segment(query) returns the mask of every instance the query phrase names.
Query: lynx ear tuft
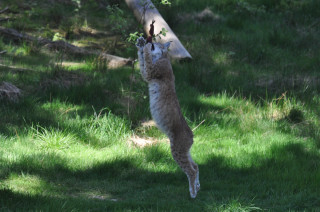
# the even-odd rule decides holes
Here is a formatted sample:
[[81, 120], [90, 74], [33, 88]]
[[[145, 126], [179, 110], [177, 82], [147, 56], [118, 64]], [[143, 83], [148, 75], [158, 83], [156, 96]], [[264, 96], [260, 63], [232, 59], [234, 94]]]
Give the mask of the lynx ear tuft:
[[167, 50], [169, 48], [172, 41], [166, 43], [164, 43], [164, 46]]

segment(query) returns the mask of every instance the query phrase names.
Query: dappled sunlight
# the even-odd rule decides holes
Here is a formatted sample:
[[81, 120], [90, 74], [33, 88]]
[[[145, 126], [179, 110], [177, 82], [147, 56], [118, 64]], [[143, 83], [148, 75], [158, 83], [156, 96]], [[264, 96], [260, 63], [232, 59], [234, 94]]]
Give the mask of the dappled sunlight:
[[112, 195], [106, 191], [102, 190], [98, 184], [94, 182], [89, 182], [75, 183], [73, 185], [68, 182], [63, 182], [49, 181], [44, 179], [37, 175], [25, 174], [24, 173], [18, 174], [13, 174], [7, 177], [7, 179], [0, 183], [0, 188], [9, 188], [14, 193], [22, 195], [34, 196], [53, 197], [61, 198], [84, 199], [93, 199], [102, 200], [117, 201], [119, 200]]
[[[113, 192], [119, 190], [118, 186], [122, 184], [123, 189], [128, 189], [123, 185], [130, 184], [140, 184], [139, 179], [136, 183], [132, 182], [137, 180], [136, 173], [143, 172], [140, 176], [144, 179], [151, 175], [157, 178], [164, 173], [169, 173], [172, 168], [168, 168], [167, 162], [160, 165], [159, 160], [164, 160], [163, 155], [159, 154], [158, 148], [153, 151], [156, 154], [149, 154], [149, 151], [144, 151], [144, 153], [150, 155], [145, 159], [147, 160], [143, 166], [135, 165], [137, 158], [132, 158], [132, 155], [126, 156], [122, 149], [120, 155], [115, 155], [113, 149], [113, 154], [111, 158], [101, 160], [102, 157], [110, 155], [107, 151], [102, 154], [95, 154], [93, 158], [88, 155], [83, 155], [87, 151], [83, 151], [79, 157], [83, 159], [87, 158], [87, 161], [81, 160], [77, 163], [74, 157], [60, 153], [35, 154], [28, 156], [24, 156], [23, 160], [17, 160], [9, 164], [11, 172], [9, 173], [1, 187], [7, 187], [14, 192], [29, 194], [30, 191], [33, 195], [43, 194], [47, 196], [51, 196], [98, 199], [102, 200], [111, 199], [117, 200], [118, 198], [110, 195], [107, 191]], [[19, 173], [24, 172], [20, 175], [16, 175], [15, 172]], [[59, 174], [55, 174], [58, 170]]]
[[203, 125], [205, 131], [205, 126], [209, 126], [211, 124], [216, 125], [217, 123], [219, 128], [223, 127], [225, 130], [230, 129], [241, 132], [246, 133], [248, 129], [261, 131], [265, 127], [265, 123], [261, 123], [264, 117], [260, 107], [250, 100], [244, 99], [238, 98], [240, 97], [229, 96], [224, 93], [210, 96], [199, 95], [197, 98], [200, 110], [200, 115], [199, 113], [198, 118], [205, 120], [201, 125]]
[[24, 174], [23, 172], [20, 174], [13, 174], [13, 173], [8, 176], [7, 179], [0, 183], [0, 187], [9, 188], [12, 192], [22, 194], [33, 195], [31, 196], [38, 195], [50, 195], [55, 196], [59, 195], [59, 190], [60, 190], [58, 186], [51, 183], [49, 183], [42, 179], [38, 176], [29, 174]]
[[236, 53], [233, 52], [215, 52], [214, 54], [213, 52], [212, 59], [214, 64], [217, 65], [228, 65], [233, 62], [232, 61], [230, 57]]
[[205, 95], [198, 95], [197, 100], [204, 106], [208, 105], [209, 109], [211, 105], [212, 109], [213, 107], [221, 108], [220, 110], [216, 111], [217, 113], [221, 112], [222, 113], [235, 113], [239, 115], [250, 112], [257, 109], [255, 103], [253, 102], [249, 99], [239, 97], [236, 95], [236, 91], [233, 95], [229, 96], [226, 92], [222, 92], [215, 95], [209, 95], [211, 96]]
[[247, 202], [247, 201], [241, 199], [241, 195], [236, 196], [229, 199], [224, 199], [221, 201], [222, 203], [217, 204], [217, 200], [213, 197], [213, 194], [211, 194], [210, 197], [211, 203], [209, 203], [206, 205], [206, 209], [210, 211], [252, 211], [256, 211], [265, 210], [256, 206], [251, 202]]
[[[298, 143], [288, 144], [283, 143], [279, 145], [275, 144], [270, 148], [269, 153], [265, 156], [260, 153], [253, 153], [249, 154], [249, 158], [245, 158], [241, 155], [237, 155], [240, 162], [244, 162], [241, 166], [236, 159], [225, 158], [225, 155], [216, 156], [210, 155], [211, 159], [204, 164], [200, 164], [200, 169], [208, 166], [214, 168], [213, 181], [218, 181], [212, 185], [207, 185], [213, 189], [214, 197], [217, 201], [221, 202], [220, 196], [222, 198], [228, 193], [237, 190], [241, 190], [241, 192], [232, 194], [248, 202], [247, 196], [251, 193], [256, 195], [252, 203], [256, 206], [264, 208], [269, 208], [272, 201], [266, 200], [263, 194], [269, 193], [267, 195], [275, 196], [283, 201], [290, 202], [285, 198], [298, 199], [300, 195], [306, 195], [305, 190], [314, 191], [318, 187], [317, 176], [317, 170], [314, 168], [319, 166], [319, 154], [315, 154], [310, 152], [305, 151], [303, 146]], [[314, 206], [318, 201], [313, 201], [316, 194], [314, 193], [310, 196], [305, 198], [305, 201]], [[203, 172], [203, 179], [211, 180], [212, 175]], [[291, 203], [293, 206], [301, 203], [296, 201]], [[300, 171], [303, 169], [311, 175]], [[278, 184], [279, 181], [283, 183]], [[281, 207], [277, 205], [276, 207]]]
[[162, 141], [149, 137], [147, 138], [142, 138], [138, 136], [133, 136], [131, 137], [130, 137], [128, 141], [127, 140], [129, 146], [132, 145], [140, 148], [144, 148], [144, 147], [153, 145]]
[[[59, 211], [254, 211], [262, 210], [271, 211], [315, 211], [319, 210], [320, 164], [319, 61], [318, 2], [309, 0], [302, 3], [282, 1], [194, 0], [171, 1], [171, 7], [156, 6], [194, 59], [187, 61], [172, 61], [175, 78], [176, 91], [183, 115], [194, 134], [194, 143], [191, 149], [192, 158], [199, 166], [201, 188], [196, 199], [190, 200], [188, 188], [188, 179], [172, 158], [169, 141], [151, 119], [147, 84], [142, 79], [137, 62], [132, 66], [110, 70], [98, 55], [73, 55], [67, 51], [49, 50], [25, 40], [14, 41], [0, 36], [0, 79], [13, 84], [23, 92], [17, 103], [0, 101], [0, 210]], [[3, 22], [3, 27], [13, 28], [36, 37], [43, 36], [50, 40], [58, 34], [66, 41], [82, 47], [89, 51], [103, 52], [136, 59], [136, 47], [123, 40], [132, 32], [141, 30], [134, 23], [133, 15], [123, 2], [101, 0], [97, 1], [36, 1], [28, 6], [21, 0], [5, 1], [3, 6], [9, 5], [10, 13], [0, 13], [0, 19], [8, 16], [10, 20]], [[116, 11], [123, 13], [119, 18]]]
[[53, 99], [52, 101], [48, 102], [44, 102], [41, 106], [42, 109], [54, 112], [55, 113], [61, 115], [59, 116], [68, 115], [68, 113], [71, 113], [72, 115], [77, 114], [77, 111], [87, 110], [87, 106], [83, 105], [78, 105], [67, 102], [67, 100], [63, 101], [62, 101], [59, 99]]
[[150, 172], [163, 172], [167, 173], [172, 172], [178, 168], [173, 159], [171, 155], [169, 143], [160, 143], [148, 146], [142, 149], [142, 156], [143, 160], [145, 163], [143, 169]]
[[[258, 168], [264, 165], [264, 161], [267, 160], [276, 159], [273, 151], [275, 146], [280, 146], [286, 145], [289, 139], [292, 143], [299, 143], [302, 141], [297, 138], [291, 135], [285, 135], [281, 133], [275, 132], [270, 132], [262, 135], [252, 132], [254, 133], [249, 133], [240, 137], [224, 137], [214, 142], [208, 143], [208, 145], [212, 146], [212, 150], [207, 153], [203, 152], [201, 156], [209, 160], [211, 156], [223, 158], [223, 162], [221, 165], [232, 168], [244, 169], [249, 168]], [[203, 163], [209, 163], [207, 161]]]

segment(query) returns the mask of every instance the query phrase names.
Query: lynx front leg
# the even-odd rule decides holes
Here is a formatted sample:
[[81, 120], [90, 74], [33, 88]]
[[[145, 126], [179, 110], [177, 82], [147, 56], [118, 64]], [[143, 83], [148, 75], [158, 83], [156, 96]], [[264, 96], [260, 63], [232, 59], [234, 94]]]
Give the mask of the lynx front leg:
[[150, 80], [151, 76], [150, 78], [150, 70], [154, 69], [153, 68], [153, 66], [151, 50], [152, 45], [149, 43], [147, 44], [146, 45], [143, 50], [144, 52], [144, 69], [146, 73], [146, 80]]
[[146, 73], [144, 63], [144, 54], [143, 50], [146, 42], [144, 38], [143, 37], [139, 37], [137, 40], [136, 46], [138, 50], [138, 58], [140, 67], [140, 71], [142, 76], [145, 81], [146, 79]]
[[138, 57], [140, 69], [140, 72], [144, 80], [147, 81], [146, 79], [147, 75], [145, 68], [144, 61], [144, 56], [143, 49], [141, 52], [139, 49], [138, 53]]

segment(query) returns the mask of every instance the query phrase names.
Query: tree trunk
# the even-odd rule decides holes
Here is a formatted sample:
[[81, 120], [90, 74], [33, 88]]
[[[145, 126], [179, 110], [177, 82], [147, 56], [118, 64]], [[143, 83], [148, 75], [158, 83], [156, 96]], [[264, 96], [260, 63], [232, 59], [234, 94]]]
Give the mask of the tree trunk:
[[192, 58], [188, 51], [184, 47], [166, 22], [150, 0], [145, 0], [145, 4], [148, 6], [143, 6], [140, 0], [125, 0], [126, 3], [131, 10], [133, 10], [135, 16], [141, 25], [142, 24], [147, 35], [149, 35], [149, 31], [152, 20], [155, 20], [154, 26], [155, 28], [155, 34], [159, 33], [164, 27], [168, 31], [165, 37], [162, 35], [161, 39], [157, 38], [157, 42], [163, 43], [171, 41], [170, 49], [169, 54], [171, 58], [180, 60], [181, 59], [192, 59]]

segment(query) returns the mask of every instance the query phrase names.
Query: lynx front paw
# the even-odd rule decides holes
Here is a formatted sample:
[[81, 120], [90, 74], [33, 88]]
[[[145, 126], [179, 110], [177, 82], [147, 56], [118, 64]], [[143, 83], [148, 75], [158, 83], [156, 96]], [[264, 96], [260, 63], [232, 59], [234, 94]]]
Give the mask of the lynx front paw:
[[143, 37], [139, 37], [137, 40], [136, 45], [137, 48], [142, 51], [146, 43], [146, 41]]
[[150, 43], [148, 43], [144, 46], [143, 51], [146, 52], [147, 52], [151, 53], [152, 49], [152, 44]]

